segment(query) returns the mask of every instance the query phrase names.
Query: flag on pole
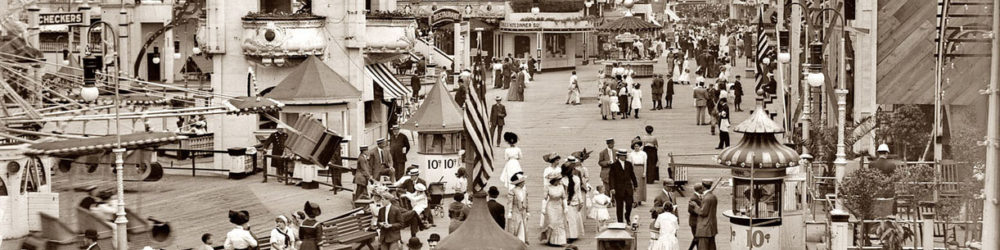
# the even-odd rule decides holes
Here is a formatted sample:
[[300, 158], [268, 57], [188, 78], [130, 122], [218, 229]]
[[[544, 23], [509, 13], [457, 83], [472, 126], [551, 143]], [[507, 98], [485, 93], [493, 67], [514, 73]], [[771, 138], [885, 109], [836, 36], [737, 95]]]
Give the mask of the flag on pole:
[[755, 75], [756, 81], [755, 91], [763, 88], [767, 83], [766, 74], [767, 66], [763, 62], [763, 58], [769, 58], [774, 52], [768, 41], [767, 35], [764, 30], [764, 18], [765, 14], [762, 6], [758, 8], [757, 43], [755, 61], [756, 71]]
[[475, 152], [466, 152], [466, 154], [475, 153], [477, 159], [472, 166], [468, 166], [472, 184], [473, 190], [482, 190], [487, 184], [494, 170], [494, 161], [493, 146], [489, 129], [488, 122], [489, 122], [485, 107], [486, 103], [482, 96], [478, 95], [478, 92], [476, 84], [469, 83], [468, 97], [465, 102], [464, 117], [464, 126], [468, 136], [470, 137], [467, 142], [471, 141], [475, 148]]

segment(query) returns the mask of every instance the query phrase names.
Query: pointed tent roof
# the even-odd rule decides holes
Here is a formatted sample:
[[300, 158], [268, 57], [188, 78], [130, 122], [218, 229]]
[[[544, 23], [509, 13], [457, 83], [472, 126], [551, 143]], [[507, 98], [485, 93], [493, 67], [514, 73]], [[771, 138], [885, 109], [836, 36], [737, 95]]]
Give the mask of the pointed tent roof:
[[298, 66], [270, 92], [264, 96], [281, 101], [287, 104], [325, 104], [338, 103], [350, 99], [357, 99], [361, 97], [361, 92], [340, 75], [315, 56], [311, 56]]
[[514, 236], [500, 228], [499, 226], [491, 216], [486, 205], [486, 194], [481, 192], [474, 195], [475, 199], [468, 218], [453, 233], [449, 235], [440, 242], [437, 249], [448, 250], [516, 250], [527, 249], [527, 245]]
[[402, 128], [413, 131], [455, 131], [464, 129], [463, 125], [464, 119], [459, 104], [456, 103], [441, 82], [436, 82], [416, 112], [406, 123], [402, 125]]

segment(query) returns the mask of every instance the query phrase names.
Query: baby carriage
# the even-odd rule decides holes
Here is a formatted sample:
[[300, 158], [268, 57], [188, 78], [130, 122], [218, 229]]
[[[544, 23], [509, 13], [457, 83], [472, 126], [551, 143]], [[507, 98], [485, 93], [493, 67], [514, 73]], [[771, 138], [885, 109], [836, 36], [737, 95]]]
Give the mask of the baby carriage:
[[445, 217], [445, 208], [441, 203], [442, 199], [445, 194], [445, 182], [442, 181], [443, 177], [436, 182], [428, 183], [428, 192], [430, 196], [428, 202], [428, 206], [431, 210], [434, 217]]

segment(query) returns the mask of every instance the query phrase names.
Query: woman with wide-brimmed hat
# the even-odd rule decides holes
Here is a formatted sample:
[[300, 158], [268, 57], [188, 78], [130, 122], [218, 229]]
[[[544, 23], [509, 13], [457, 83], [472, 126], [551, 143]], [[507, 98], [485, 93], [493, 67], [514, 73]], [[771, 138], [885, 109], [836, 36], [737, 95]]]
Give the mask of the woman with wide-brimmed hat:
[[304, 211], [307, 217], [302, 223], [299, 230], [299, 236], [301, 240], [301, 243], [299, 247], [300, 250], [318, 250], [319, 246], [318, 243], [322, 237], [322, 232], [320, 224], [316, 219], [321, 213], [321, 209], [317, 204], [307, 201], [304, 205]]
[[543, 155], [543, 160], [550, 165], [543, 170], [542, 176], [546, 184], [549, 180], [549, 176], [554, 173], [559, 175], [562, 171], [560, 161], [563, 158], [558, 154], [553, 152]]
[[522, 241], [527, 243], [526, 232], [526, 225], [528, 218], [530, 215], [526, 198], [527, 194], [524, 183], [526, 178], [522, 172], [519, 172], [512, 175], [509, 181], [513, 186], [509, 193], [509, 199], [510, 203], [506, 206], [510, 209], [507, 218], [505, 230], [515, 236]]
[[515, 186], [511, 182], [511, 177], [515, 174], [523, 171], [519, 160], [522, 158], [522, 152], [520, 148], [516, 146], [518, 139], [518, 135], [511, 132], [507, 132], [502, 135], [504, 140], [510, 146], [504, 150], [504, 155], [507, 161], [505, 164], [500, 177], [505, 186], [509, 190]]
[[[541, 227], [543, 231], [540, 235], [540, 240], [546, 244], [556, 246], [560, 246], [567, 243], [567, 230], [566, 213], [569, 208], [566, 197], [566, 189], [562, 182], [562, 175], [560, 171], [552, 172], [544, 176], [548, 183], [544, 186], [545, 193], [542, 205], [543, 218]], [[552, 161], [557, 163], [557, 160]]]

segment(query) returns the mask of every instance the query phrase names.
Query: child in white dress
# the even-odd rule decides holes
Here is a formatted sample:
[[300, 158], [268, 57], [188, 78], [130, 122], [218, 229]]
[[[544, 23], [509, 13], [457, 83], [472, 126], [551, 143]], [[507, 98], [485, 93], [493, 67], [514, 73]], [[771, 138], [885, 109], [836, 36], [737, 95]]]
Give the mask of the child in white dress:
[[612, 201], [610, 197], [604, 194], [604, 186], [599, 186], [592, 191], [593, 195], [591, 206], [589, 209], [590, 213], [588, 214], [588, 218], [594, 219], [598, 221], [598, 232], [606, 226], [606, 224], [610, 219], [610, 215], [608, 211], [608, 207], [610, 206]]

